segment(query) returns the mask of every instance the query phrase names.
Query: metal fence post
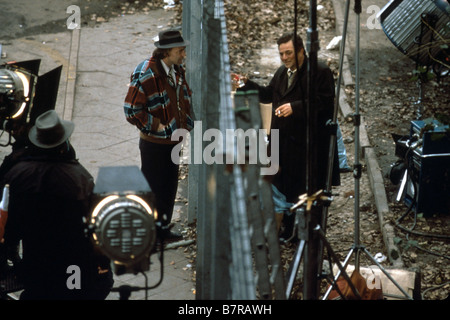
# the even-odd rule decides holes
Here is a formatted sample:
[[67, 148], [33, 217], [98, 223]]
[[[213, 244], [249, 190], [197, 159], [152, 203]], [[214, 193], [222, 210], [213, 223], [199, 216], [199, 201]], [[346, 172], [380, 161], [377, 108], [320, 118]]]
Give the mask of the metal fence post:
[[[187, 48], [186, 70], [187, 69], [186, 77], [192, 91], [192, 106], [195, 114], [199, 121], [205, 112], [202, 109], [202, 71], [200, 73], [202, 61], [202, 53], [203, 33], [202, 26], [203, 12], [201, 0], [192, 0], [183, 2], [182, 29], [184, 38], [189, 40], [190, 44]], [[189, 163], [188, 188], [188, 223], [192, 224], [195, 220], [199, 211], [204, 211], [201, 207], [204, 202], [204, 188], [200, 187], [205, 185], [204, 180], [204, 174], [200, 164], [194, 164], [191, 157], [194, 153], [192, 142], [188, 147], [189, 148], [191, 163]], [[191, 132], [191, 140], [196, 140], [195, 133]]]
[[[189, 220], [197, 219], [197, 241], [196, 298], [202, 300], [225, 299], [256, 299], [256, 292], [245, 195], [244, 178], [240, 166], [226, 163], [229, 152], [235, 152], [235, 144], [229, 145], [226, 139], [226, 129], [236, 129], [231, 93], [230, 71], [223, 0], [192, 0], [183, 2], [183, 34], [191, 43], [188, 49], [188, 60], [187, 64], [188, 78], [193, 94], [194, 111], [201, 130], [194, 133], [203, 136], [191, 138], [191, 152], [203, 152], [206, 145], [203, 139], [204, 132], [209, 129], [219, 129], [224, 138], [223, 145], [222, 163], [214, 163], [206, 165], [203, 156], [191, 153], [189, 171]], [[192, 163], [193, 159], [200, 156], [202, 160], [201, 164]]]

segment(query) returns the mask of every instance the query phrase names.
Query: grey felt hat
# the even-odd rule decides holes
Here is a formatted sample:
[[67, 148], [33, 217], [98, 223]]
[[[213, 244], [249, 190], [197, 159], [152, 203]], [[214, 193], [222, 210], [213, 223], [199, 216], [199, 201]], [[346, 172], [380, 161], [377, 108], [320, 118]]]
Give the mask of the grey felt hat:
[[158, 38], [160, 38], [155, 43], [156, 48], [167, 49], [177, 47], [183, 47], [188, 45], [189, 41], [183, 39], [182, 35], [181, 34], [178, 30], [176, 30], [170, 29], [172, 30], [167, 30], [159, 32]]
[[47, 149], [55, 147], [61, 144], [69, 139], [74, 130], [74, 123], [70, 121], [61, 120], [57, 114], [55, 110], [50, 110], [46, 112], [37, 117], [35, 125], [31, 128], [28, 135], [31, 142], [38, 147]]

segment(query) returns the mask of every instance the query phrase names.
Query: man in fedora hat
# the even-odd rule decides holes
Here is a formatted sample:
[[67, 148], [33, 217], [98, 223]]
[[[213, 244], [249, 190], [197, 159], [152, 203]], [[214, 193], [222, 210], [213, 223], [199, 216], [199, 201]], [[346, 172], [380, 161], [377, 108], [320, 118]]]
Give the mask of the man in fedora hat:
[[174, 132], [178, 129], [192, 130], [194, 124], [191, 103], [191, 91], [186, 80], [185, 71], [182, 64], [186, 56], [185, 47], [189, 44], [177, 30], [167, 30], [159, 32], [159, 39], [154, 44], [156, 48], [153, 52], [152, 57], [139, 63], [131, 75], [131, 80], [124, 104], [125, 119], [140, 130], [140, 137], [139, 144], [141, 159], [141, 169], [155, 195], [156, 201], [155, 205], [163, 230], [161, 236], [167, 240], [177, 240], [182, 238], [181, 234], [170, 230], [172, 216], [178, 184], [178, 176], [179, 164], [172, 161], [172, 150], [180, 141], [171, 139]]
[[[54, 110], [49, 110], [38, 117], [35, 124], [29, 131], [28, 137], [31, 143], [25, 156], [6, 173], [2, 182], [10, 185], [9, 213], [5, 236], [5, 244], [14, 246], [22, 239], [23, 259], [15, 267], [25, 287], [20, 299], [105, 299], [112, 286], [112, 274], [109, 270], [109, 260], [95, 252], [90, 240], [85, 236], [83, 218], [87, 217], [90, 211], [90, 198], [94, 185], [93, 177], [89, 173], [75, 158], [75, 151], [68, 140], [74, 129], [74, 123], [60, 119]], [[78, 267], [81, 275], [79, 288], [69, 287], [71, 272], [73, 266]], [[100, 275], [99, 269], [108, 270]]]

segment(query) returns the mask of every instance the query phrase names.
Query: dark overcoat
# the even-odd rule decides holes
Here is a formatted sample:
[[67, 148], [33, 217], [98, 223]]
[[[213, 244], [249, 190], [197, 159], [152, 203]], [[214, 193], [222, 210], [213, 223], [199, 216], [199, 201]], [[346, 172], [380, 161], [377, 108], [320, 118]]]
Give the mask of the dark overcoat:
[[[307, 124], [308, 91], [307, 87], [308, 75], [308, 62], [306, 58], [291, 86], [287, 88], [288, 75], [287, 68], [283, 65], [276, 71], [268, 86], [262, 86], [252, 81], [248, 81], [245, 90], [258, 89], [261, 103], [272, 103], [271, 133], [274, 129], [279, 129], [279, 170], [273, 178], [273, 184], [285, 195], [288, 202], [298, 202], [298, 196], [307, 192]], [[317, 177], [313, 177], [314, 183], [318, 189], [326, 189], [327, 173], [330, 145], [330, 131], [326, 123], [333, 118], [335, 92], [334, 77], [329, 67], [322, 62], [318, 62], [316, 78], [317, 98], [314, 106], [317, 111], [317, 123], [309, 123], [317, 126], [317, 152], [312, 145], [312, 153], [317, 155]], [[333, 160], [332, 185], [339, 185], [340, 181], [337, 148], [335, 143], [335, 149]], [[286, 103], [291, 103], [293, 114], [288, 117], [275, 117], [275, 109]], [[276, 142], [269, 138], [270, 143]]]
[[[75, 153], [73, 149], [65, 154], [58, 153], [59, 147], [50, 152], [45, 149], [40, 150], [30, 147], [31, 151], [24, 153], [23, 157], [6, 173], [2, 182], [10, 185], [8, 221], [5, 236], [5, 244], [17, 244], [22, 239], [22, 260], [15, 268], [25, 287], [20, 299], [42, 300], [89, 299], [105, 299], [113, 283], [112, 271], [100, 275], [97, 268], [109, 269], [109, 259], [98, 253], [85, 233], [85, 224], [83, 219], [88, 217], [90, 210], [90, 199], [94, 185], [94, 179], [90, 174], [75, 158]], [[68, 271], [71, 266], [77, 267], [80, 283], [80, 289], [73, 290], [67, 284], [77, 276], [77, 271]]]

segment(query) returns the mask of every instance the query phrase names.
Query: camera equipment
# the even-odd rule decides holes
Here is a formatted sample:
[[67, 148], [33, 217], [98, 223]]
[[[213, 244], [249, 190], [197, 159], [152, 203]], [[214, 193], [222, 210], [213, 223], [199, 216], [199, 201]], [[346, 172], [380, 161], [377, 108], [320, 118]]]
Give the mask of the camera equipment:
[[450, 201], [448, 197], [450, 186], [450, 139], [449, 126], [441, 123], [437, 120], [416, 120], [411, 122], [410, 136], [393, 136], [396, 146], [396, 156], [400, 158], [396, 163], [392, 165], [389, 174], [389, 178], [394, 185], [401, 183], [396, 201], [401, 201], [402, 197], [405, 204], [414, 209], [416, 213], [420, 212], [427, 216], [436, 213], [448, 213], [450, 208]]
[[382, 27], [387, 36], [400, 51], [421, 65], [426, 66], [437, 64], [450, 64], [450, 52], [448, 46], [450, 39], [450, 4], [445, 0], [392, 0], [379, 12], [378, 16]]
[[116, 274], [131, 273], [136, 273], [149, 270], [150, 255], [155, 245], [157, 232], [156, 224], [157, 214], [153, 207], [153, 195], [145, 178], [137, 166], [126, 166], [124, 167], [100, 167], [93, 195], [93, 208], [91, 216], [88, 222], [88, 230], [93, 242], [103, 254], [110, 258], [114, 266]]

